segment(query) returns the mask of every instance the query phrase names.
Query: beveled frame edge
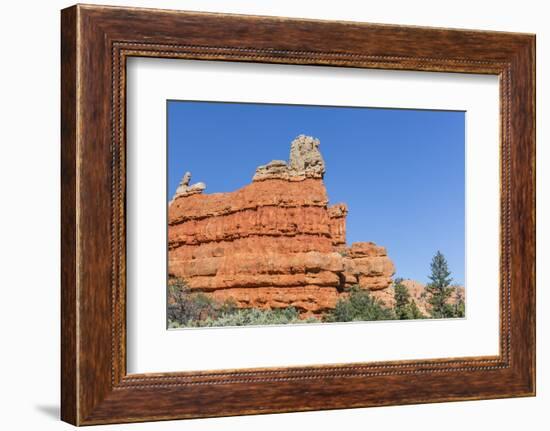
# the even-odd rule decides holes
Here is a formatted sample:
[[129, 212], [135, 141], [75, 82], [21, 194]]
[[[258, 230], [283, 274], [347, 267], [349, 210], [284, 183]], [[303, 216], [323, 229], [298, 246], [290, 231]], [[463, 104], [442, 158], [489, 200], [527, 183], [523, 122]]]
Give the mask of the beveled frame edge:
[[[78, 5], [62, 11], [62, 375], [61, 419], [76, 425], [337, 408], [533, 395], [535, 390], [535, 301], [534, 76], [535, 38], [531, 35], [274, 18]], [[137, 56], [320, 65], [495, 74], [500, 75], [501, 97], [501, 354], [497, 357], [428, 360], [281, 368], [125, 375], [125, 225], [125, 63], [128, 56]], [[254, 400], [247, 397], [254, 390]]]

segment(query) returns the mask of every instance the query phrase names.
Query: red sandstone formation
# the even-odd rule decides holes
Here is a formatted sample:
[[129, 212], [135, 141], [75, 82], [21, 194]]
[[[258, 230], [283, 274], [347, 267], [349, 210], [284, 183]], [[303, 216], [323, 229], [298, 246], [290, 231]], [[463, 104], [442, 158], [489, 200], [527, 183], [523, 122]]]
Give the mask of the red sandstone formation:
[[231, 298], [241, 307], [278, 308], [293, 306], [304, 316], [323, 313], [333, 308], [345, 288], [357, 284], [364, 289], [375, 290], [386, 289], [391, 283], [394, 267], [384, 248], [368, 242], [355, 243], [346, 247], [346, 220], [347, 208], [345, 204], [329, 206], [326, 190], [323, 182], [324, 162], [318, 148], [319, 140], [301, 135], [292, 144], [289, 163], [282, 161], [273, 161], [257, 169], [252, 183], [234, 192], [205, 194], [203, 182], [189, 186], [190, 174], [186, 174], [169, 206], [168, 229], [169, 257], [169, 276], [184, 279], [191, 290], [204, 292], [219, 300]]

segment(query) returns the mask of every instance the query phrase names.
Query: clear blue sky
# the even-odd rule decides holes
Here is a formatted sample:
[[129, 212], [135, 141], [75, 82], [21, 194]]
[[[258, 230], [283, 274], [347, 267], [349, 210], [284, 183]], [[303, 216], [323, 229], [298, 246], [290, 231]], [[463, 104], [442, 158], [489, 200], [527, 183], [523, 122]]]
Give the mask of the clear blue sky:
[[185, 171], [192, 171], [192, 182], [202, 181], [207, 184], [206, 193], [233, 191], [250, 183], [257, 166], [275, 159], [288, 160], [291, 141], [300, 133], [320, 138], [320, 149], [326, 164], [325, 184], [331, 204], [345, 202], [350, 210], [347, 219], [347, 242], [371, 241], [386, 247], [396, 266], [396, 276], [427, 282], [430, 260], [438, 249], [446, 256], [455, 283], [464, 284], [465, 224], [465, 112], [443, 111], [284, 105], [169, 101], [167, 105], [168, 115], [168, 200], [172, 196]]

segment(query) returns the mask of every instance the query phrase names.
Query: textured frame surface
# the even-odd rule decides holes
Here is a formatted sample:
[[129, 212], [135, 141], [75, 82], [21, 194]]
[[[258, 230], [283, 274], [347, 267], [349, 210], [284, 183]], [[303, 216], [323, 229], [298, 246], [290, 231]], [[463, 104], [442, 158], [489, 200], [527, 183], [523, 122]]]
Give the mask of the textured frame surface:
[[[535, 39], [533, 35], [229, 15], [78, 5], [62, 11], [62, 340], [62, 419], [76, 425], [276, 412], [297, 411], [535, 395], [535, 210], [534, 73]], [[216, 371], [126, 375], [125, 262], [126, 59], [131, 56], [336, 66], [366, 68], [494, 74], [500, 77], [501, 137], [500, 352], [498, 356]]]

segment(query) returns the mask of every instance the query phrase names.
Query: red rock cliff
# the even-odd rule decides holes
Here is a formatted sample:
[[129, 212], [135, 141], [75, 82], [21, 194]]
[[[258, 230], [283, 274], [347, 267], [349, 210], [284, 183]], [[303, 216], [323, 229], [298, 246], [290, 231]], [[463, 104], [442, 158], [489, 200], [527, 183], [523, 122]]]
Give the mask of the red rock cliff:
[[294, 306], [304, 315], [319, 314], [332, 309], [345, 288], [357, 284], [364, 288], [374, 290], [385, 289], [390, 285], [394, 267], [384, 248], [371, 243], [353, 243], [349, 249], [346, 245], [346, 220], [347, 208], [345, 204], [329, 206], [326, 190], [323, 182], [324, 162], [318, 149], [319, 140], [300, 135], [292, 144], [289, 162], [275, 161], [258, 168], [251, 184], [231, 193], [204, 194], [205, 185], [201, 182], [190, 186], [190, 173], [186, 174], [169, 206], [168, 229], [169, 257], [169, 276], [183, 278], [191, 290], [206, 292], [214, 298], [222, 300], [231, 298], [241, 307], [272, 308]]

